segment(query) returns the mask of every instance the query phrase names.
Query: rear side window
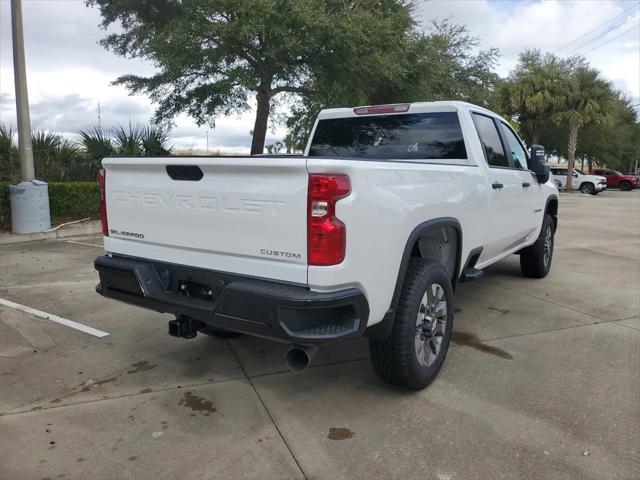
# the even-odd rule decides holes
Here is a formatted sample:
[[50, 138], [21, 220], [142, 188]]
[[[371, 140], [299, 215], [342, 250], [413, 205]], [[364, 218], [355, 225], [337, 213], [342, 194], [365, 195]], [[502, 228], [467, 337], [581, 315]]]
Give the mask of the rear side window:
[[309, 157], [354, 158], [358, 159], [395, 160], [419, 159], [424, 160], [441, 160], [468, 159], [457, 112], [439, 112], [377, 116], [367, 116], [319, 120], [309, 151]]
[[483, 146], [488, 164], [493, 167], [509, 167], [508, 161], [504, 151], [496, 125], [493, 119], [484, 115], [473, 113], [473, 120]]

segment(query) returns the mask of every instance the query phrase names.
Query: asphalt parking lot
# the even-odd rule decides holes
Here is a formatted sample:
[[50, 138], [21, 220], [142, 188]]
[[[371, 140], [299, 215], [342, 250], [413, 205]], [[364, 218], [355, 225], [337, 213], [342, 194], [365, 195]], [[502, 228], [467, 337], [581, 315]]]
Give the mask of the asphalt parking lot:
[[629, 192], [608, 191], [596, 197], [562, 194], [553, 270], [544, 281], [522, 278], [516, 255], [489, 269], [481, 280], [462, 285], [458, 291], [453, 344], [439, 378], [425, 390], [412, 394], [383, 385], [373, 373], [364, 339], [321, 350], [312, 368], [301, 374], [288, 373], [282, 364], [286, 346], [244, 336], [227, 341], [200, 335], [191, 341], [172, 338], [166, 332], [170, 317], [105, 299], [94, 293], [96, 277], [91, 260], [101, 252], [100, 238], [92, 236], [0, 246], [0, 299], [30, 307], [109, 333], [99, 337], [6, 305], [0, 305], [0, 479], [177, 479], [296, 478], [319, 479], [409, 478], [432, 479], [640, 479], [640, 190]]

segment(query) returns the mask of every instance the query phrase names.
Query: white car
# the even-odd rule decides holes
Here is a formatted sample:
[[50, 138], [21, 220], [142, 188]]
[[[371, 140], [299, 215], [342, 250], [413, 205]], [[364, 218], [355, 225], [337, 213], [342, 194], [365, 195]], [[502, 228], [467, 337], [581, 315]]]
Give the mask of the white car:
[[385, 381], [411, 389], [423, 388], [435, 378], [446, 356], [453, 325], [454, 293], [459, 282], [478, 278], [484, 268], [516, 252], [525, 277], [544, 278], [551, 267], [559, 199], [540, 146], [533, 146], [530, 156], [508, 122], [484, 108], [462, 102], [434, 102], [331, 109], [320, 112], [303, 156], [105, 158], [101, 174], [102, 214], [105, 254], [94, 261], [101, 279], [96, 291], [104, 296], [177, 316], [169, 324], [170, 335], [192, 339], [199, 332], [215, 335], [250, 334], [291, 344], [285, 363], [293, 370], [305, 370], [319, 345], [367, 335], [375, 370]]
[[[596, 195], [607, 188], [607, 182], [605, 177], [594, 175], [586, 175], [581, 170], [573, 168], [572, 187], [586, 194]], [[550, 169], [554, 179], [559, 189], [564, 189], [566, 185], [567, 174], [568, 168], [552, 167]]]

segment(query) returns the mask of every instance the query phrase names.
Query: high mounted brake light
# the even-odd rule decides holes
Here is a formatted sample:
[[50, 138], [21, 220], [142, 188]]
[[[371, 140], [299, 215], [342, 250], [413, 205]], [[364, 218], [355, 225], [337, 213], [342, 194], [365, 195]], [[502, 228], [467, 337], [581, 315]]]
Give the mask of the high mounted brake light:
[[350, 191], [350, 180], [347, 175], [329, 174], [309, 174], [307, 223], [308, 233], [307, 243], [308, 247], [308, 261], [309, 265], [325, 266], [339, 264], [344, 260], [346, 247], [346, 227], [335, 215], [335, 206], [337, 201], [349, 195]]
[[378, 105], [361, 107], [357, 107], [353, 109], [354, 113], [358, 115], [382, 114], [389, 113], [400, 113], [407, 112], [410, 107], [410, 103], [405, 103], [401, 104], [396, 104]]
[[100, 209], [102, 228], [102, 232], [104, 236], [109, 236], [108, 221], [107, 217], [106, 200], [106, 169], [101, 169], [98, 175], [98, 179], [100, 194]]

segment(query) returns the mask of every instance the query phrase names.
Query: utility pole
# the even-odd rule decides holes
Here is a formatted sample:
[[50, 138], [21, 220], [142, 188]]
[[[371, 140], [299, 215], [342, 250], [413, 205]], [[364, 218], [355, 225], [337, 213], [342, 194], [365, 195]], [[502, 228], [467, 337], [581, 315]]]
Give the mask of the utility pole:
[[26, 75], [26, 67], [24, 47], [22, 12], [21, 0], [11, 0], [13, 44], [14, 74], [16, 101], [20, 157], [22, 182], [29, 182], [35, 179], [33, 156], [31, 137], [30, 119]]
[[97, 112], [98, 126], [101, 133], [102, 131], [101, 115], [100, 102], [97, 102]]
[[10, 195], [12, 218], [12, 231], [18, 234], [40, 232], [51, 228], [48, 195], [48, 185], [35, 179], [35, 174], [32, 145], [27, 85], [23, 30], [22, 7], [21, 0], [11, 0], [11, 7], [14, 71], [19, 144], [21, 171], [21, 183], [10, 186]]
[[206, 150], [208, 153], [209, 149], [209, 132], [207, 129], [206, 134]]

